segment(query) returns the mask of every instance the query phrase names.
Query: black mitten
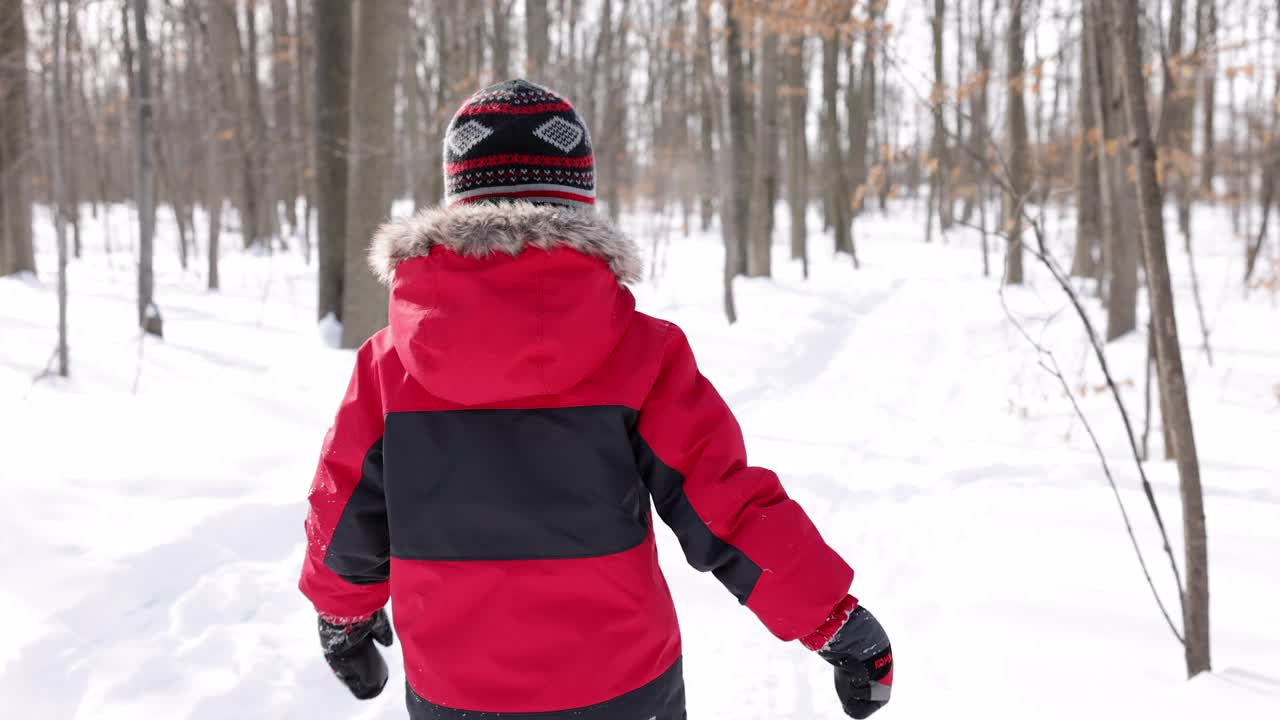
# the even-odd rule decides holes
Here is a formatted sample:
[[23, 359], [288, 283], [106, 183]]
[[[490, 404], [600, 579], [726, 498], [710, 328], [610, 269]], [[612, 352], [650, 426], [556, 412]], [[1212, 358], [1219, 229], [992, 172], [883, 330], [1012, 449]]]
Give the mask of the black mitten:
[[319, 633], [325, 658], [334, 673], [359, 700], [370, 699], [380, 694], [389, 678], [387, 666], [374, 642], [390, 647], [393, 641], [392, 627], [384, 610], [380, 610], [368, 619], [354, 623], [340, 624], [331, 622], [323, 617], [319, 617]]
[[835, 667], [835, 686], [844, 710], [851, 717], [861, 719], [869, 716], [889, 702], [893, 675], [892, 649], [886, 633], [874, 616], [859, 605], [849, 615], [847, 620], [827, 643], [818, 650], [819, 654]]

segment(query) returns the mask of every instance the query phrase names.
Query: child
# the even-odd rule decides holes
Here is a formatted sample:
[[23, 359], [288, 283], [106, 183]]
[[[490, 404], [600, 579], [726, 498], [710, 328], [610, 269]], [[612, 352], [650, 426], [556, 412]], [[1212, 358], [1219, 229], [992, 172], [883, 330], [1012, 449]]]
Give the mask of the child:
[[651, 511], [672, 528], [693, 568], [710, 572], [779, 639], [800, 640], [836, 667], [836, 690], [847, 714], [864, 718], [888, 701], [892, 677], [891, 645], [879, 623], [847, 593], [853, 574], [768, 469], [747, 466], [741, 431], [730, 410], [696, 366], [689, 344], [679, 327], [639, 313], [625, 284], [639, 280], [642, 266], [636, 246], [595, 210], [591, 139], [581, 118], [564, 99], [537, 85], [516, 79], [487, 88], [470, 98], [450, 122], [445, 143], [446, 204], [379, 228], [369, 256], [374, 270], [390, 287], [389, 324], [359, 349], [353, 378], [326, 439], [311, 492], [301, 589], [317, 608], [324, 655], [338, 677], [362, 700], [380, 694], [388, 671], [373, 641], [389, 647], [393, 635], [383, 607], [391, 598], [404, 653], [410, 718], [450, 720], [479, 717], [551, 720], [678, 720], [686, 718], [679, 632], [673, 603], [657, 561]]

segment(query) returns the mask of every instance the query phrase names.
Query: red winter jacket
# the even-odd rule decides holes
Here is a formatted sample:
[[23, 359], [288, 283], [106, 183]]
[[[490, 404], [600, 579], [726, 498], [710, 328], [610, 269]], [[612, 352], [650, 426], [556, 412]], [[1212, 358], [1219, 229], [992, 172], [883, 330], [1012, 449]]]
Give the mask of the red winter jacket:
[[538, 718], [684, 718], [680, 638], [673, 602], [657, 562], [651, 508], [674, 531], [692, 567], [711, 572], [780, 639], [793, 640], [816, 630], [848, 592], [853, 572], [831, 548], [769, 470], [748, 465], [739, 424], [710, 383], [700, 374], [685, 335], [673, 324], [638, 313], [624, 282], [636, 280], [641, 267], [635, 246], [595, 212], [522, 204], [455, 206], [382, 227], [375, 239], [370, 261], [391, 286], [390, 325], [359, 349], [355, 372], [325, 443], [309, 499], [308, 546], [300, 587], [322, 615], [363, 618], [393, 600], [395, 625], [403, 645], [412, 718], [464, 718], [469, 713], [547, 713]]

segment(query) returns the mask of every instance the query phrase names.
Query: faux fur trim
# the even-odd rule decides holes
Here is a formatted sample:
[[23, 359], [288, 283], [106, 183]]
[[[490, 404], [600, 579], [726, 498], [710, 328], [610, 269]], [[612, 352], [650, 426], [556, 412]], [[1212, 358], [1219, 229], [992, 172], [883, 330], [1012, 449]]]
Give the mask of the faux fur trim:
[[398, 264], [407, 259], [428, 255], [432, 247], [442, 246], [464, 256], [483, 257], [499, 251], [515, 256], [530, 246], [546, 249], [562, 246], [605, 260], [620, 284], [636, 283], [642, 278], [643, 266], [637, 245], [607, 218], [593, 210], [518, 202], [466, 204], [423, 210], [412, 217], [383, 224], [374, 234], [369, 251], [369, 264], [375, 275], [388, 286]]

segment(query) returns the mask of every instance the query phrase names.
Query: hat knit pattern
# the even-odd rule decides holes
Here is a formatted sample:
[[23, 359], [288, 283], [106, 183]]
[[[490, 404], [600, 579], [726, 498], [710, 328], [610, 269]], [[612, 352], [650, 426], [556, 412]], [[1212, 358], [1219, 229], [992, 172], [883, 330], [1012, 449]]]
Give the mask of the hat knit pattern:
[[541, 86], [519, 79], [499, 83], [475, 93], [456, 113], [449, 124], [444, 144], [445, 205], [451, 206], [463, 203], [509, 199], [581, 207], [595, 204], [595, 171], [590, 135], [581, 117], [565, 99]]

